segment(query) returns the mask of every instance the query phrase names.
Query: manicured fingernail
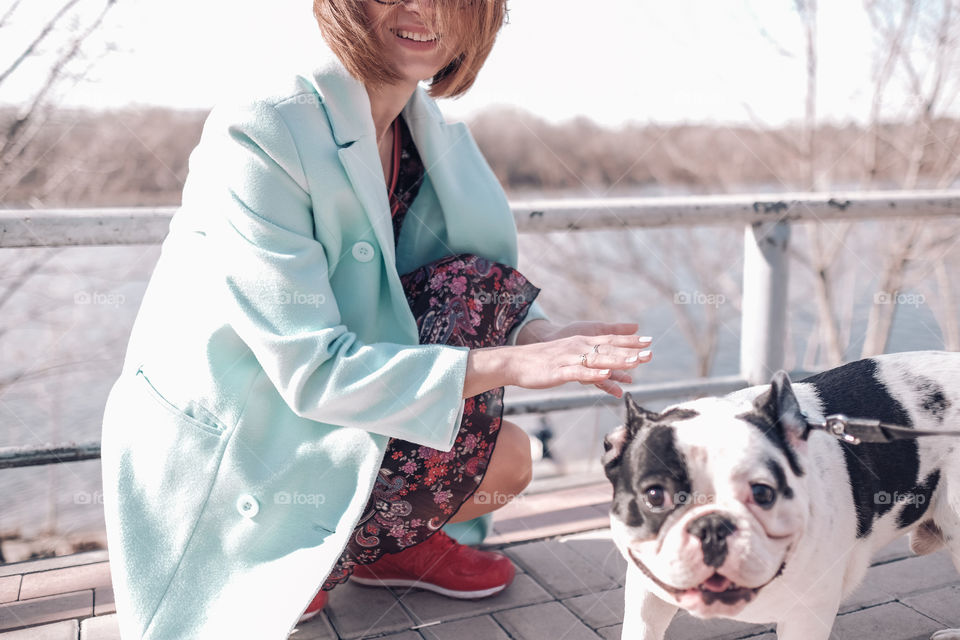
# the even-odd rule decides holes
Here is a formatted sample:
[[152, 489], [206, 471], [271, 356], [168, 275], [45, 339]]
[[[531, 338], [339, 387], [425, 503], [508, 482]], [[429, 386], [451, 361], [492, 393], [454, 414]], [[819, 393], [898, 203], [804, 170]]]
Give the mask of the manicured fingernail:
[[629, 363], [635, 362], [638, 360], [638, 356], [636, 355], [635, 355], [625, 359], [626, 362]]
[[644, 337], [639, 337], [639, 342], [652, 342], [652, 337], [648, 336], [642, 336]]
[[638, 354], [639, 358], [645, 358], [650, 356], [652, 351], [648, 350], [643, 350], [645, 351], [642, 351]]
[[605, 369], [598, 372], [601, 373], [599, 374], [606, 375], [610, 373], [610, 370], [609, 369]]

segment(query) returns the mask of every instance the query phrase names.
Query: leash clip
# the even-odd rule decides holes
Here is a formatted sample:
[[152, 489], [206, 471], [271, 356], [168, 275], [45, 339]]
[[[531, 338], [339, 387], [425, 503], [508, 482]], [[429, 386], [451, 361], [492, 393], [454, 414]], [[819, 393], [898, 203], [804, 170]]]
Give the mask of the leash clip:
[[861, 444], [861, 439], [847, 432], [846, 430], [849, 423], [849, 418], [843, 414], [833, 414], [826, 417], [823, 426], [828, 432], [844, 441], [854, 445]]

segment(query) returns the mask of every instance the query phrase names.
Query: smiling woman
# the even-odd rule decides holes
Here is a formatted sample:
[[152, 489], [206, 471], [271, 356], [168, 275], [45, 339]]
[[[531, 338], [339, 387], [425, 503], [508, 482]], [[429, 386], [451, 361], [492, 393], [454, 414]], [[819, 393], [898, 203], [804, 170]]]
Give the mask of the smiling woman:
[[[314, 0], [314, 13], [325, 40], [350, 73], [370, 88], [403, 81], [431, 79], [429, 94], [433, 97], [456, 97], [467, 91], [474, 83], [476, 76], [491, 50], [506, 16], [506, 0], [457, 0], [445, 2], [400, 0], [391, 3], [380, 0], [343, 3]], [[376, 35], [376, 41], [368, 36], [371, 32]], [[408, 52], [429, 55], [412, 55]]]
[[517, 425], [502, 419], [504, 385], [544, 389], [575, 380], [620, 397], [629, 370], [650, 359], [649, 338], [637, 337], [635, 323], [581, 322], [555, 327], [535, 303], [539, 290], [518, 271], [516, 226], [506, 196], [464, 125], [447, 125], [421, 81], [433, 96], [456, 96], [471, 86], [505, 16], [505, 0], [451, 1], [316, 0], [315, 16], [336, 57], [327, 67], [275, 71], [277, 86], [259, 88], [242, 104], [219, 104], [210, 114], [191, 157], [181, 208], [175, 213], [132, 331], [121, 377], [113, 385], [104, 414], [102, 445], [104, 507], [118, 620], [124, 638], [286, 638], [298, 619], [320, 611], [329, 590], [348, 579], [373, 586], [415, 586], [456, 598], [480, 598], [499, 592], [511, 582], [515, 569], [506, 555], [460, 545], [442, 530], [448, 522], [467, 521], [501, 507], [528, 484], [531, 474], [529, 438]]

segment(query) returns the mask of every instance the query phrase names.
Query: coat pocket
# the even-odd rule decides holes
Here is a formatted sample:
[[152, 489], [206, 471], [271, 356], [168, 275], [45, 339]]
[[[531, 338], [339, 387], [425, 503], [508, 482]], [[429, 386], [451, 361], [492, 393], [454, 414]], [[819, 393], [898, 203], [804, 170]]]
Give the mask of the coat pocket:
[[148, 377], [143, 369], [121, 375], [108, 397], [102, 431], [102, 460], [105, 516], [118, 609], [123, 606], [134, 626], [147, 624], [153, 612], [162, 600], [207, 503], [230, 433], [222, 422], [206, 410], [193, 405], [185, 407], [174, 405]]
[[173, 404], [157, 389], [144, 372], [142, 366], [136, 371], [136, 375], [145, 384], [147, 391], [156, 401], [159, 405], [167, 410], [177, 419], [196, 428], [209, 432], [213, 435], [220, 435], [226, 430], [226, 426], [213, 414], [201, 405], [192, 401], [180, 406]]

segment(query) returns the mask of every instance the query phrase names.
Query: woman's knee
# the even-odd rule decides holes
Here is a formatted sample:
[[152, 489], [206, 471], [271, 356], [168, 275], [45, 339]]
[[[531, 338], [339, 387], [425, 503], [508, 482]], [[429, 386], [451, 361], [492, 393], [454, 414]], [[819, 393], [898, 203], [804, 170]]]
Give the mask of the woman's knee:
[[529, 436], [515, 423], [506, 420], [502, 421], [494, 454], [507, 452], [507, 459], [502, 461], [506, 463], [505, 468], [510, 471], [508, 481], [510, 493], [518, 494], [526, 488], [532, 479], [532, 462], [530, 442]]

